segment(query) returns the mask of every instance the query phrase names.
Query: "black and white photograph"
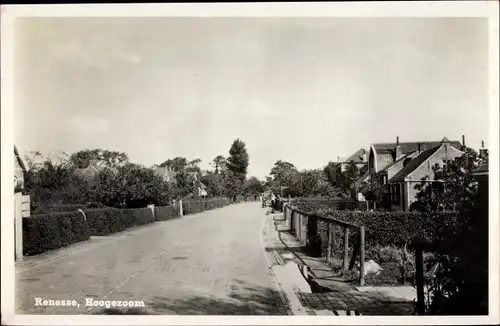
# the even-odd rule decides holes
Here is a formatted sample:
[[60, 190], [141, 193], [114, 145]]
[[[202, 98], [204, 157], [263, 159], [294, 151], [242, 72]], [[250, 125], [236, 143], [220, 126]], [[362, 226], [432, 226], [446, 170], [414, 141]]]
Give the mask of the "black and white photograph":
[[2, 325], [69, 324], [283, 324], [499, 324], [498, 98], [498, 1], [466, 2], [306, 3], [42, 5], [2, 5]]

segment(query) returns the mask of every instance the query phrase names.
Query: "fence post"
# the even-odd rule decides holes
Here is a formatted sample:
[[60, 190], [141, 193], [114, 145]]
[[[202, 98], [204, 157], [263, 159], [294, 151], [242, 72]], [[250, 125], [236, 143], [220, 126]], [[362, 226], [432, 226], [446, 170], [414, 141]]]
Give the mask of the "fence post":
[[183, 216], [183, 207], [182, 200], [179, 200], [179, 216]]
[[334, 224], [330, 223], [328, 225], [328, 239], [327, 256], [327, 262], [329, 262], [331, 258], [332, 245], [333, 229], [333, 225]]
[[155, 205], [153, 204], [151, 204], [147, 206], [152, 211], [153, 223], [155, 222]]
[[15, 214], [14, 218], [15, 238], [15, 261], [23, 261], [23, 243], [22, 224], [23, 220], [22, 207], [22, 194], [23, 193], [19, 192], [15, 194]]
[[416, 274], [417, 296], [417, 313], [420, 315], [425, 315], [425, 305], [424, 286], [424, 282], [423, 259], [423, 251], [421, 247], [417, 245], [416, 252]]
[[347, 270], [349, 266], [348, 256], [349, 250], [349, 228], [344, 228], [344, 258], [343, 260], [344, 270]]
[[364, 286], [365, 280], [365, 227], [361, 226], [359, 231], [360, 231], [359, 239], [360, 247], [360, 286]]

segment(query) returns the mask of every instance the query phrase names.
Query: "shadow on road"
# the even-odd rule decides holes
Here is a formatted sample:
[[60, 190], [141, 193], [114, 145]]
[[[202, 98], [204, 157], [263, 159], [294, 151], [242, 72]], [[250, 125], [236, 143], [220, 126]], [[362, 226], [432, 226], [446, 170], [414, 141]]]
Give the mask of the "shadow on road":
[[220, 298], [208, 295], [198, 295], [188, 296], [181, 299], [167, 296], [169, 295], [154, 297], [151, 302], [146, 303], [147, 308], [132, 308], [127, 310], [111, 309], [105, 309], [97, 312], [94, 314], [117, 315], [287, 315], [287, 309], [283, 304], [279, 292], [272, 289], [256, 286], [241, 281], [235, 280], [235, 285], [231, 286], [226, 298]]

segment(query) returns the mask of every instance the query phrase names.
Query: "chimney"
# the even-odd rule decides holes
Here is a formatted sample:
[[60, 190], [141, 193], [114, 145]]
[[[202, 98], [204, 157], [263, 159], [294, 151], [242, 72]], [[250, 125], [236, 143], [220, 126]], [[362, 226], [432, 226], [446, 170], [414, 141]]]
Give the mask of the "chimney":
[[401, 146], [399, 144], [399, 137], [397, 137], [396, 142], [395, 152], [394, 157], [394, 161], [398, 160], [401, 156], [402, 154], [401, 150]]
[[340, 157], [338, 155], [337, 159], [337, 163], [340, 163]]
[[462, 135], [462, 146], [466, 147], [464, 146], [466, 146], [465, 141], [465, 135]]
[[484, 141], [482, 141], [482, 145], [480, 150], [479, 151], [479, 157], [482, 159], [487, 159], [488, 157], [488, 148], [487, 150], [484, 146]]
[[421, 151], [421, 145], [422, 144], [418, 143], [418, 153], [422, 152]]

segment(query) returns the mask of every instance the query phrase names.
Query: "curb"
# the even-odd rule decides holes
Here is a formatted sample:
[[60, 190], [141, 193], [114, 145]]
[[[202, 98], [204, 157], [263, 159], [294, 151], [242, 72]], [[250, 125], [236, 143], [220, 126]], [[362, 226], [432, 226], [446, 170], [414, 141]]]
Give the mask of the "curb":
[[[287, 311], [288, 315], [317, 315], [312, 309], [302, 306], [295, 290], [292, 286], [288, 289], [284, 288], [273, 270], [272, 266], [284, 266], [284, 261], [276, 250], [267, 251], [265, 244], [267, 243], [267, 248], [272, 248], [272, 244], [268, 232], [274, 232], [275, 230], [267, 229], [267, 232], [262, 232], [261, 240], [264, 253], [264, 258], [266, 262], [269, 274], [273, 284], [277, 288], [283, 303]], [[274, 214], [266, 215], [263, 221], [262, 230], [264, 231], [267, 226], [269, 215], [273, 216]], [[290, 301], [295, 301], [296, 308], [294, 308]], [[264, 235], [266, 239], [264, 241]]]

